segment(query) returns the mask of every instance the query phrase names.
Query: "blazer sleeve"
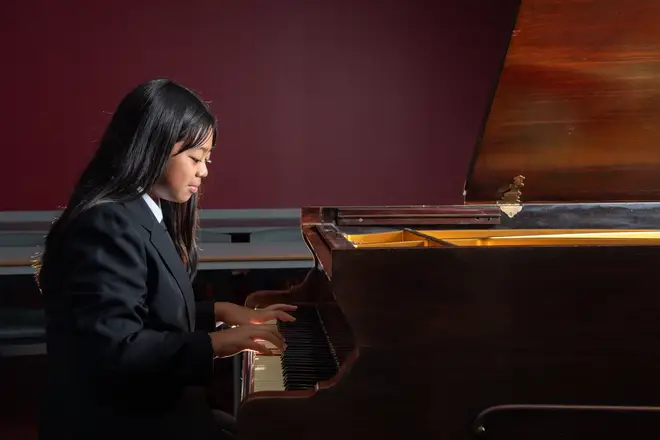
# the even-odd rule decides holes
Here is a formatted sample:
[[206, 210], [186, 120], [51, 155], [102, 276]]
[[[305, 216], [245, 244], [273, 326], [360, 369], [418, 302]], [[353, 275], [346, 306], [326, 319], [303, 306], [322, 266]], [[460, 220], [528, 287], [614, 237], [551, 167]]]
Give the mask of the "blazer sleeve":
[[62, 292], [77, 331], [76, 341], [95, 372], [116, 380], [149, 377], [178, 382], [184, 385], [201, 385], [211, 378], [213, 369], [213, 352], [210, 338], [207, 332], [156, 331], [145, 327], [144, 322], [148, 314], [147, 297], [147, 267], [145, 241], [134, 228], [134, 223], [117, 208], [107, 208], [101, 205], [85, 213], [76, 222], [67, 238], [65, 273], [57, 275], [65, 277]]
[[200, 301], [196, 303], [196, 320], [195, 324], [196, 330], [204, 331], [208, 333], [212, 332], [216, 330], [216, 324], [214, 306], [214, 301]]

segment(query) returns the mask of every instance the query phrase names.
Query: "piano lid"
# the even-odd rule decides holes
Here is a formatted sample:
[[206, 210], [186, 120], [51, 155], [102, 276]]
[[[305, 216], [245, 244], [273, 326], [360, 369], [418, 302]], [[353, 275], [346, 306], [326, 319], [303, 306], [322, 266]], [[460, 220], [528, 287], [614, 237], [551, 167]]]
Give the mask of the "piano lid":
[[519, 174], [525, 177], [521, 202], [556, 202], [641, 201], [660, 200], [660, 25], [660, 0], [522, 0], [517, 20], [493, 99], [466, 183], [466, 202], [493, 202], [502, 198], [502, 192]]

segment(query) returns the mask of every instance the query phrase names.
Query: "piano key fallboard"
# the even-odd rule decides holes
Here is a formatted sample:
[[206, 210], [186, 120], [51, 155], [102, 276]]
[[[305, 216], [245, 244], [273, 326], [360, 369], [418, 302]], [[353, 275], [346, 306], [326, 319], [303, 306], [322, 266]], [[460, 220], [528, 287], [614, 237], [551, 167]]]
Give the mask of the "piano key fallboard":
[[352, 332], [339, 308], [335, 305], [321, 304], [317, 305], [300, 305], [292, 315], [296, 318], [296, 322], [277, 322], [278, 328], [286, 341], [287, 347], [283, 354], [276, 356], [266, 356], [251, 352], [246, 353], [244, 358], [243, 379], [243, 398], [252, 393], [264, 391], [293, 391], [314, 389], [319, 382], [328, 380], [335, 376], [354, 347]]

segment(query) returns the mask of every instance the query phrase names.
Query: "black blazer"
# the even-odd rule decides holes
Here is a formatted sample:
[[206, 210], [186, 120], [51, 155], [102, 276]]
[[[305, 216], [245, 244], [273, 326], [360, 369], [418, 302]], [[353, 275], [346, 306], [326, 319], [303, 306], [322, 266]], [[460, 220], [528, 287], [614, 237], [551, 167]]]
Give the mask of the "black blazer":
[[40, 430], [40, 439], [185, 439], [212, 438], [213, 420], [201, 387], [212, 377], [213, 356], [209, 333], [215, 326], [212, 302], [195, 304], [191, 280], [164, 226], [158, 222], [144, 200], [140, 198], [129, 203], [107, 203], [93, 208], [78, 217], [71, 223], [61, 244], [50, 257], [50, 265], [45, 268], [41, 285], [47, 317], [48, 383], [43, 406]]

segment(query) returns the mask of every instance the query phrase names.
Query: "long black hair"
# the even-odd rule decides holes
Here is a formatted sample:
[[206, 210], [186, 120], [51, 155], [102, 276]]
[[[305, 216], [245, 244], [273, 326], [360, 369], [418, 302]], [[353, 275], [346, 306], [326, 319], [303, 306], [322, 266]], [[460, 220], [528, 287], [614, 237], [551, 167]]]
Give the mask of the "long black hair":
[[[216, 139], [216, 120], [209, 110], [208, 105], [190, 90], [168, 79], [157, 79], [139, 85], [123, 98], [112, 117], [94, 156], [82, 173], [62, 214], [53, 224], [46, 238], [44, 251], [35, 263], [37, 270], [37, 282], [41, 281], [51, 253], [57, 248], [59, 238], [63, 236], [68, 224], [83, 212], [101, 203], [130, 201], [150, 192], [165, 170], [175, 143], [183, 142], [180, 152], [200, 146], [211, 136], [213, 146]], [[198, 195], [194, 194], [187, 202], [182, 204], [161, 200], [165, 221], [179, 255], [193, 277], [196, 271], [198, 258], [196, 232], [198, 220]]]

